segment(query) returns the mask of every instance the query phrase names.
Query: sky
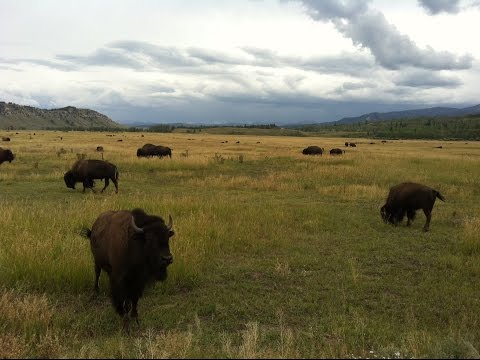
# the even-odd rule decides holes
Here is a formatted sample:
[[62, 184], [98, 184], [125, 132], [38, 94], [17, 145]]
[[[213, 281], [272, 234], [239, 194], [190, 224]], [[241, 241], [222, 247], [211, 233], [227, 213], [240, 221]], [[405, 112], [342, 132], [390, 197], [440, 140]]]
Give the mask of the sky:
[[0, 101], [51, 109], [69, 106], [96, 110], [121, 123], [195, 123], [199, 124], [248, 123], [314, 123], [332, 121], [376, 111], [383, 112], [438, 106], [466, 107], [479, 104], [480, 68], [478, 38], [480, 31], [480, 0], [194, 0], [41, 0], [0, 0]]

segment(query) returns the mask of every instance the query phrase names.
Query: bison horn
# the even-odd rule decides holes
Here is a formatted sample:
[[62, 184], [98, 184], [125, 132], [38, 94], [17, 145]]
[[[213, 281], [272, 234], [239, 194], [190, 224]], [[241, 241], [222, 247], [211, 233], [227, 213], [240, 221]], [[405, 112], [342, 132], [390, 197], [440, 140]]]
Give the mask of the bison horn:
[[132, 217], [132, 226], [136, 233], [141, 234], [145, 231], [143, 229], [136, 226], [135, 221], [133, 215]]
[[170, 230], [172, 229], [173, 225], [173, 220], [170, 214], [169, 216], [169, 222], [167, 226], [167, 229]]

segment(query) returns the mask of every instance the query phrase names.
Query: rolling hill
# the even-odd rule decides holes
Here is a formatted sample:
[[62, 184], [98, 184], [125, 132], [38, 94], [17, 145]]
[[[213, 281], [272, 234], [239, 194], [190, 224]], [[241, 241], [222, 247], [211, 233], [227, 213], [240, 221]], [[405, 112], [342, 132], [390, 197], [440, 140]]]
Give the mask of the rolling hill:
[[332, 123], [341, 124], [348, 124], [367, 121], [384, 121], [402, 119], [410, 119], [422, 117], [454, 117], [480, 114], [480, 104], [475, 106], [464, 108], [435, 107], [429, 108], [381, 113], [377, 112], [370, 113], [355, 117], [346, 117]]
[[43, 109], [11, 103], [0, 102], [0, 129], [9, 129], [13, 130], [28, 129], [74, 129], [82, 128], [85, 129], [111, 129], [122, 128], [123, 126], [115, 122], [108, 117], [96, 111], [88, 109], [81, 109], [71, 106], [55, 109]]

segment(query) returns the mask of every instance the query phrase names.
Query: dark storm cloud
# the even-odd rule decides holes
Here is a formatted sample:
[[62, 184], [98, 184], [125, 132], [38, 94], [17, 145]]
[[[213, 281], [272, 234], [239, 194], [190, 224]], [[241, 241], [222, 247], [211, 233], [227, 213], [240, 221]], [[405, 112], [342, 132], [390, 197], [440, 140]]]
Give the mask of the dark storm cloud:
[[440, 74], [428, 72], [420, 71], [412, 71], [404, 73], [397, 77], [395, 81], [396, 85], [411, 87], [422, 88], [456, 88], [464, 84], [462, 82], [458, 77], [450, 77], [444, 76]]
[[359, 0], [303, 0], [302, 2], [305, 6], [308, 13], [313, 19], [325, 21], [335, 18], [345, 18], [349, 19], [352, 18], [358, 14], [365, 13], [368, 9], [368, 3], [371, 1]]
[[367, 56], [363, 54], [343, 53], [344, 54], [317, 57], [313, 57], [305, 59], [290, 59], [287, 61], [290, 65], [305, 69], [327, 74], [344, 74], [354, 76], [358, 76], [372, 71], [375, 66], [374, 60], [371, 56]]
[[387, 69], [395, 70], [406, 66], [434, 70], [469, 69], [472, 65], [473, 58], [469, 55], [458, 56], [448, 52], [440, 52], [428, 47], [424, 49], [420, 48], [407, 36], [401, 34], [395, 26], [387, 21], [382, 13], [374, 11], [368, 8], [368, 1], [346, 1], [342, 2], [328, 1], [301, 0], [308, 13], [313, 19], [324, 21], [331, 21], [340, 33], [352, 40], [355, 45], [369, 49], [379, 64]]
[[336, 21], [336, 27], [341, 33], [350, 38], [357, 45], [369, 48], [379, 64], [388, 69], [397, 69], [407, 66], [433, 70], [441, 70], [466, 69], [471, 68], [473, 58], [468, 55], [460, 56], [460, 57], [446, 51], [440, 52], [428, 47], [424, 49], [419, 48], [408, 36], [403, 35], [392, 25], [387, 22], [383, 14], [379, 13], [368, 13], [356, 17], [354, 20], [346, 22]]
[[350, 91], [362, 90], [367, 89], [377, 88], [378, 86], [375, 84], [371, 82], [344, 82], [341, 86], [334, 90], [334, 93], [342, 95]]
[[355, 53], [344, 53], [337, 55], [315, 56], [305, 58], [290, 56], [283, 56], [267, 49], [244, 47], [243, 50], [256, 59], [251, 63], [258, 66], [271, 67], [289, 67], [296, 68], [300, 70], [311, 71], [324, 74], [343, 74], [355, 76], [372, 70], [375, 64], [371, 56]]
[[89, 55], [84, 56], [76, 55], [57, 55], [56, 58], [69, 63], [76, 67], [85, 66], [112, 66], [136, 69], [141, 69], [145, 67], [145, 62], [134, 57], [129, 53], [122, 50], [109, 47], [110, 48], [102, 48]]
[[452, 13], [454, 14], [460, 12], [459, 4], [459, 0], [418, 0], [419, 5], [423, 7], [429, 14], [434, 15], [444, 12], [448, 13]]
[[81, 70], [85, 66], [116, 67], [131, 69], [137, 71], [150, 71], [167, 70], [177, 74], [185, 73], [198, 74], [210, 74], [229, 77], [233, 75], [232, 66], [248, 66], [260, 68], [291, 68], [301, 71], [311, 71], [321, 74], [343, 74], [353, 76], [361, 76], [371, 72], [376, 65], [374, 59], [371, 55], [363, 53], [343, 53], [335, 55], [304, 57], [297, 57], [289, 55], [283, 55], [268, 49], [249, 47], [240, 48], [233, 54], [201, 48], [180, 48], [160, 46], [140, 41], [116, 41], [85, 55], [60, 54], [56, 56], [54, 60], [36, 59], [0, 59], [0, 63], [6, 66], [24, 63], [30, 63], [64, 71]]

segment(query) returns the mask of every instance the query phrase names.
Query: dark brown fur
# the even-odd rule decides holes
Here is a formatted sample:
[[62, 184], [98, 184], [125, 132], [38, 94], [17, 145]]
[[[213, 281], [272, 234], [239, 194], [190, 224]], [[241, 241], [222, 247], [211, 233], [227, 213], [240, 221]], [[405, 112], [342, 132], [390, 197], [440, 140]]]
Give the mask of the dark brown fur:
[[10, 162], [14, 160], [15, 158], [15, 156], [10, 149], [4, 149], [0, 148], [0, 164], [1, 164], [6, 161]]
[[406, 214], [408, 219], [407, 226], [410, 226], [416, 215], [416, 210], [422, 209], [426, 217], [426, 221], [423, 230], [428, 232], [431, 219], [431, 214], [436, 198], [445, 201], [444, 197], [437, 191], [427, 186], [415, 183], [407, 182], [406, 183], [402, 183], [391, 188], [385, 204], [381, 209], [381, 216], [385, 223], [391, 223], [396, 225], [401, 223]]
[[303, 149], [302, 153], [305, 155], [322, 155], [324, 151], [324, 149], [319, 147], [320, 146], [310, 146], [304, 149]]
[[142, 297], [145, 286], [156, 281], [164, 281], [167, 277], [167, 268], [173, 261], [169, 246], [169, 238], [174, 235], [171, 217], [168, 226], [160, 216], [147, 215], [142, 209], [135, 209], [131, 211], [108, 211], [100, 214], [92, 226], [92, 230], [86, 229], [85, 234], [90, 240], [90, 245], [94, 260], [95, 277], [94, 290], [96, 295], [99, 291], [99, 279], [102, 269], [108, 274], [110, 281], [111, 299], [116, 312], [124, 318], [124, 326], [128, 327], [129, 320], [128, 314], [138, 322], [137, 302]]
[[150, 157], [157, 156], [161, 158], [161, 157], [166, 156], [172, 157], [172, 149], [168, 147], [162, 146], [160, 145], [146, 144], [141, 148], [137, 149], [137, 157]]
[[109, 184], [109, 180], [112, 180], [116, 189], [116, 193], [118, 193], [118, 168], [113, 164], [103, 160], [78, 160], [64, 176], [64, 180], [67, 187], [74, 189], [77, 182], [83, 182], [83, 191], [84, 193], [86, 188], [93, 189], [95, 179], [105, 179], [105, 184], [102, 192], [106, 189]]
[[345, 151], [341, 149], [337, 148], [335, 148], [330, 150], [330, 155], [343, 155], [341, 154], [345, 153]]

